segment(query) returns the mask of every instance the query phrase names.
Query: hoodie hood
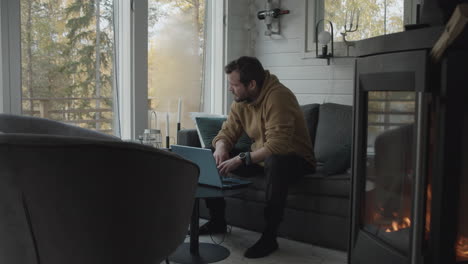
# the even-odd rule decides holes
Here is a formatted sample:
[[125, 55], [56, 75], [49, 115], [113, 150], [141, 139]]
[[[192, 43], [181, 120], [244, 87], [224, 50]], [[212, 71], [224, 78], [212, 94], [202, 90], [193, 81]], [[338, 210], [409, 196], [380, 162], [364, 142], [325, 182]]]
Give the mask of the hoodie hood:
[[249, 104], [253, 106], [256, 106], [262, 103], [263, 100], [265, 99], [266, 95], [273, 91], [281, 85], [278, 79], [275, 75], [270, 74], [269, 70], [265, 70], [265, 75], [264, 82], [261, 88], [260, 93], [257, 99]]

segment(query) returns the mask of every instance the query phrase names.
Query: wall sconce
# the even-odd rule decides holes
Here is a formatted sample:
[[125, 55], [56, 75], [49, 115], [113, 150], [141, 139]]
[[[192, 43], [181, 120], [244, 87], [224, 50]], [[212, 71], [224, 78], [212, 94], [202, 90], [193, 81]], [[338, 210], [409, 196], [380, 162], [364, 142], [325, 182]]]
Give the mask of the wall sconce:
[[[334, 31], [333, 26], [331, 21], [323, 19], [322, 19], [317, 22], [315, 31], [316, 47], [316, 57], [319, 58], [326, 58], [327, 60], [328, 66], [329, 64], [329, 59], [334, 56], [334, 39], [333, 41]], [[327, 31], [324, 30], [319, 33], [319, 27], [321, 22], [328, 22], [331, 30], [331, 33]], [[328, 45], [331, 41], [331, 48], [329, 53], [328, 49]], [[319, 42], [321, 45], [321, 51], [319, 55], [319, 46], [318, 48]]]

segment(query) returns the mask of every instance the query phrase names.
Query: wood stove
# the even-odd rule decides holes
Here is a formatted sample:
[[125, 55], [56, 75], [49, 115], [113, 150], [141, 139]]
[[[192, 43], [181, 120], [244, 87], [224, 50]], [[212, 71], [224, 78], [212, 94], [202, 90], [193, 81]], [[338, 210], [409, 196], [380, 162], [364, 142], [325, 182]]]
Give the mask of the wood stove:
[[468, 263], [468, 64], [468, 42], [463, 38], [447, 51], [442, 62], [434, 63], [429, 56], [430, 50], [442, 31], [443, 27], [429, 27], [361, 41], [358, 46], [356, 69], [354, 127], [352, 223], [350, 239], [349, 263], [356, 264], [405, 264]]

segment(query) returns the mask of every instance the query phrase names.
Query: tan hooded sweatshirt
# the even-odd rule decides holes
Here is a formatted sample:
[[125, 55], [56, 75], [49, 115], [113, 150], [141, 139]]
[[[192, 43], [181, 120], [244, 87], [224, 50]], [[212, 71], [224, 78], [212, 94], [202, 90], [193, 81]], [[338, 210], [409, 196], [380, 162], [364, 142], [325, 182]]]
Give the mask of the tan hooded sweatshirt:
[[294, 94], [280, 82], [276, 76], [269, 73], [269, 71], [265, 71], [265, 79], [258, 98], [253, 102], [232, 102], [231, 109], [228, 118], [223, 124], [222, 128], [212, 142], [214, 147], [218, 140], [223, 139], [231, 150], [244, 130], [251, 139], [253, 143], [251, 147], [252, 151], [265, 147], [273, 154], [296, 154], [302, 157], [314, 167], [316, 164], [313, 152], [313, 148], [302, 111]]

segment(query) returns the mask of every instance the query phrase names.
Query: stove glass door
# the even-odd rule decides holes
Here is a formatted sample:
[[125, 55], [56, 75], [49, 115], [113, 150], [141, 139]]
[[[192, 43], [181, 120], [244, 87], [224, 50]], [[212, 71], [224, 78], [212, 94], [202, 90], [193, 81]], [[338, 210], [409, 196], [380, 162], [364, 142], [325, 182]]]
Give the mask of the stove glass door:
[[415, 145], [416, 95], [415, 91], [368, 91], [367, 96], [367, 120], [366, 183], [363, 208], [361, 219], [363, 229], [377, 237], [403, 254], [407, 255], [410, 251], [410, 235], [413, 189], [415, 173], [414, 159], [415, 151]]

